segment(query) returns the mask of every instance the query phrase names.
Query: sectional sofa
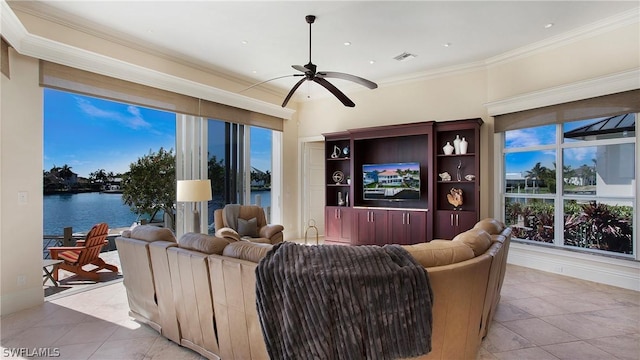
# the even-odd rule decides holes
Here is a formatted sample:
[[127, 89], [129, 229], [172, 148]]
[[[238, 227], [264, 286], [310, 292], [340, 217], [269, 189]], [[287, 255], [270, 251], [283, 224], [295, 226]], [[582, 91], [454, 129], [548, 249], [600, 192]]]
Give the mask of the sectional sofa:
[[[269, 359], [257, 312], [255, 287], [256, 283], [255, 270], [259, 261], [274, 245], [239, 241], [201, 234], [187, 233], [177, 241], [170, 231], [152, 226], [138, 226], [116, 238], [130, 309], [130, 315], [139, 321], [147, 324], [172, 341], [189, 348], [210, 359]], [[452, 240], [436, 240], [404, 247], [428, 272], [434, 300], [432, 310], [432, 352], [417, 359], [475, 359], [482, 340], [488, 331], [499, 300], [511, 235], [511, 230], [495, 219], [483, 219], [472, 229], [460, 234]]]

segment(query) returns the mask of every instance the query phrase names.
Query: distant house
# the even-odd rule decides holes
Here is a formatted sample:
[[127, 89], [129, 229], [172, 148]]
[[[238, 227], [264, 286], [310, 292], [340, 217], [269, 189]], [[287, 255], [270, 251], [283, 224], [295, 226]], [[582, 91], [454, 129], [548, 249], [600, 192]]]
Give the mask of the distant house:
[[385, 170], [385, 171], [378, 173], [378, 180], [379, 184], [384, 185], [391, 185], [393, 186], [402, 184], [402, 177], [398, 172], [390, 170]]

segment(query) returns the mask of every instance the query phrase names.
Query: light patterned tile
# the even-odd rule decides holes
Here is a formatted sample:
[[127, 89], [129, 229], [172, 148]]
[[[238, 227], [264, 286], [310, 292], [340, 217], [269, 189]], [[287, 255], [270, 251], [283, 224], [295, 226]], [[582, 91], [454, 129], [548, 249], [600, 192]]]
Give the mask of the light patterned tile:
[[593, 313], [579, 313], [577, 314], [569, 314], [543, 317], [542, 320], [555, 326], [583, 340], [620, 335], [625, 335], [625, 332], [618, 328], [605, 318], [593, 315]]
[[510, 301], [511, 304], [537, 317], [564, 314], [568, 312], [567, 310], [549, 301], [545, 298], [539, 298], [535, 298], [519, 299]]
[[501, 352], [518, 349], [526, 348], [534, 346], [534, 344], [528, 340], [510, 330], [499, 323], [493, 323], [488, 334], [485, 338], [482, 345], [485, 349], [493, 353]]
[[494, 321], [501, 322], [523, 319], [534, 317], [524, 310], [514, 305], [510, 302], [505, 302], [501, 301], [498, 305], [495, 312], [494, 317]]
[[616, 357], [586, 342], [582, 341], [542, 346], [542, 348], [558, 358], [562, 360], [574, 360], [578, 359], [583, 360], [617, 360]]
[[109, 322], [98, 320], [94, 320], [76, 325], [62, 337], [55, 342], [54, 345], [66, 345], [79, 344], [99, 341], [100, 342], [106, 341], [117, 329], [117, 325]]
[[149, 337], [153, 338], [161, 336], [160, 334], [152, 328], [147, 325], [137, 322], [131, 319], [128, 319], [118, 323], [118, 326], [115, 332], [110, 336], [108, 340], [119, 340], [139, 338]]
[[147, 353], [155, 341], [155, 338], [137, 338], [139, 339], [116, 340], [104, 342], [89, 359], [93, 360], [114, 359], [141, 360], [144, 359]]
[[68, 345], [57, 345], [54, 347], [58, 349], [60, 356], [55, 358], [54, 356], [44, 359], [53, 360], [57, 359], [72, 360], [87, 360], [102, 344], [102, 342], [91, 342], [89, 343], [76, 344]]
[[56, 325], [32, 327], [24, 330], [13, 337], [2, 341], [2, 345], [9, 348], [35, 348], [52, 346], [56, 341], [66, 335], [75, 325], [73, 324], [65, 324], [61, 325]]
[[494, 354], [495, 358], [502, 360], [557, 360], [559, 359], [548, 352], [538, 347], [533, 347], [531, 348], [521, 349], [503, 352], [498, 353]]
[[631, 335], [617, 336], [594, 339], [585, 341], [590, 344], [604, 351], [613, 355], [622, 360], [638, 360], [640, 357], [640, 334], [633, 334]]
[[578, 338], [564, 331], [537, 318], [511, 321], [502, 323], [507, 328], [523, 337], [537, 345], [546, 345], [574, 341], [578, 341]]
[[498, 358], [493, 354], [487, 350], [483, 347], [481, 347], [476, 357], [476, 360], [498, 360]]

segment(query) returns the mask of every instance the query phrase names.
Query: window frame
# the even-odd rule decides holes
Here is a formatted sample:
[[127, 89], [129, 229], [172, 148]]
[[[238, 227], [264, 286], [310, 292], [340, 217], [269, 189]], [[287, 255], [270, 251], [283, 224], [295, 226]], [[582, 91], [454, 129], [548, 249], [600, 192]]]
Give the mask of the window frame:
[[[508, 198], [545, 199], [553, 199], [554, 207], [554, 238], [553, 243], [547, 243], [531, 240], [514, 238], [512, 241], [549, 247], [554, 249], [580, 252], [627, 259], [639, 260], [640, 256], [638, 236], [638, 201], [637, 184], [639, 171], [638, 160], [639, 151], [638, 146], [638, 120], [640, 113], [635, 113], [636, 121], [635, 136], [610, 139], [588, 140], [577, 142], [565, 142], [563, 128], [565, 122], [556, 123], [556, 139], [555, 144], [530, 146], [518, 148], [505, 148], [506, 132], [495, 132], [494, 137], [494, 149], [496, 154], [500, 154], [500, 160], [496, 166], [496, 171], [498, 182], [499, 205], [496, 205], [495, 212], [501, 220], [505, 221], [506, 202]], [[635, 185], [632, 189], [632, 196], [599, 196], [568, 194], [564, 194], [564, 181], [563, 177], [564, 159], [564, 150], [570, 148], [595, 147], [622, 144], [633, 144], [635, 150], [634, 155], [635, 168], [634, 179]], [[564, 232], [564, 210], [565, 200], [594, 200], [598, 202], [607, 201], [618, 201], [631, 202], [634, 209], [633, 213], [632, 254], [624, 254], [605, 250], [582, 248], [565, 245]], [[555, 151], [556, 171], [556, 194], [541, 194], [506, 193], [506, 154], [533, 151], [543, 151], [550, 150]], [[530, 128], [541, 126], [535, 125]]]

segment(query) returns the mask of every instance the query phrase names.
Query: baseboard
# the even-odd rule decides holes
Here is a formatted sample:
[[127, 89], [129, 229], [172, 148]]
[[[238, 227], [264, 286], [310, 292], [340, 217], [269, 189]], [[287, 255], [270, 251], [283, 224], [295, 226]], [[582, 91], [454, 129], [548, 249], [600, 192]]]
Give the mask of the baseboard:
[[518, 243], [511, 241], [507, 262], [512, 264], [595, 282], [633, 290], [640, 291], [640, 262], [631, 259], [627, 260], [592, 254], [587, 254], [541, 246]]

